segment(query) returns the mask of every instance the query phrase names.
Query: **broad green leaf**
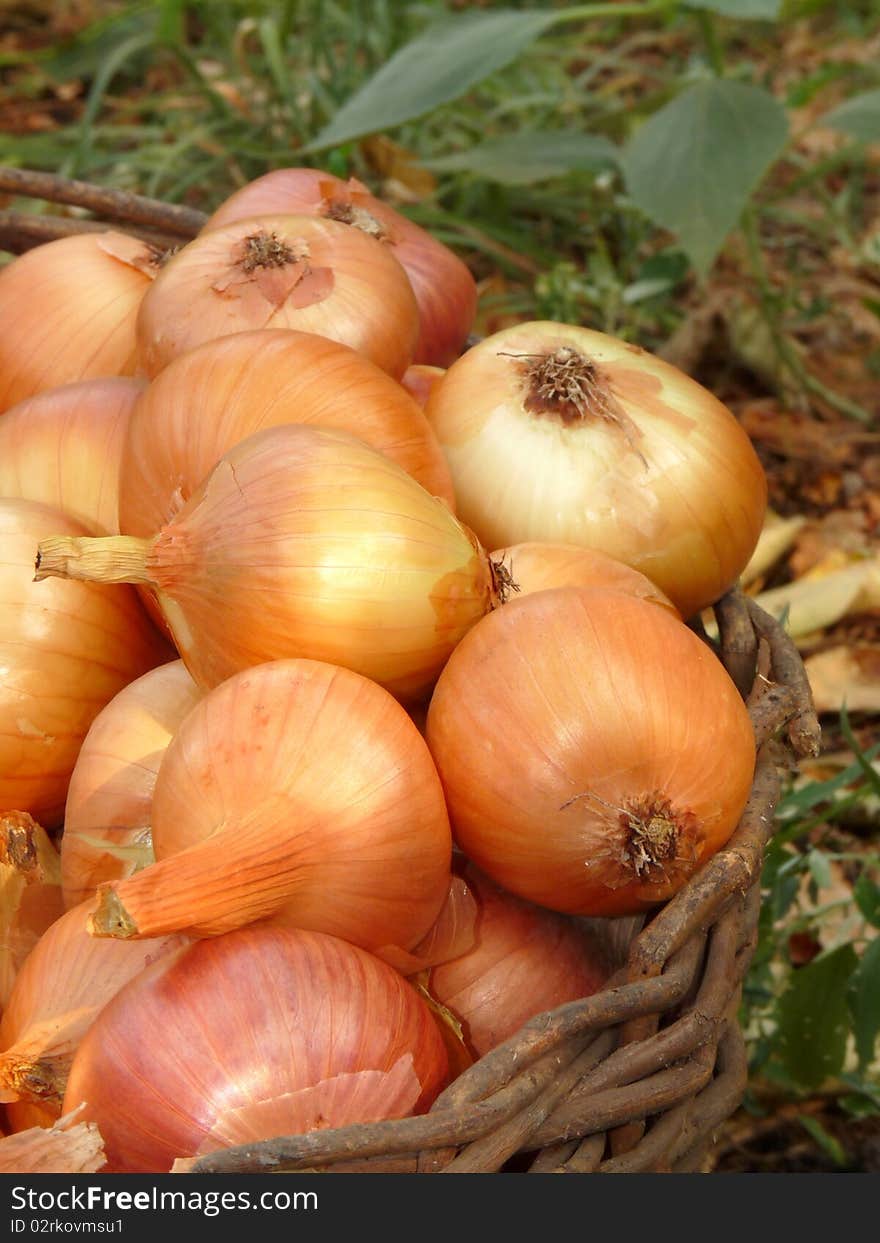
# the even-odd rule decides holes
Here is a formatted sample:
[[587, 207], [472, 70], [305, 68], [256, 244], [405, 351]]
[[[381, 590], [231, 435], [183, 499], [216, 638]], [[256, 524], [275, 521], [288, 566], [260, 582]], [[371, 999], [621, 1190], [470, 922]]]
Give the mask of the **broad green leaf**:
[[647, 120], [637, 131], [623, 152], [622, 163], [629, 192], [636, 205], [658, 224], [676, 233], [684, 250], [700, 273], [706, 273], [768, 167], [781, 155], [787, 141], [788, 125], [784, 108], [764, 89], [723, 79], [713, 79], [695, 84]]
[[494, 10], [462, 14], [433, 25], [400, 49], [341, 107], [332, 120], [304, 150], [314, 150], [334, 146], [360, 136], [389, 129], [459, 97], [473, 85], [511, 62], [541, 33], [560, 18], [560, 12]]
[[880, 141], [880, 89], [874, 89], [852, 97], [819, 119], [815, 124], [836, 129], [861, 142], [871, 143]]
[[850, 1024], [850, 1012], [847, 1006], [847, 993], [858, 959], [853, 946], [845, 945], [792, 972], [788, 986], [779, 1000], [777, 1049], [785, 1070], [803, 1088], [816, 1088], [839, 1073], [843, 1067]]
[[776, 20], [781, 16], [782, 0], [685, 0], [685, 7], [711, 11], [727, 17], [745, 20]]
[[859, 910], [863, 916], [872, 926], [880, 928], [880, 887], [868, 877], [867, 873], [863, 871], [856, 882], [853, 889], [853, 896]]
[[878, 1034], [880, 1030], [880, 938], [874, 938], [867, 947], [852, 978], [848, 998], [850, 1010], [852, 1014], [857, 1051], [860, 1065], [863, 1069], [872, 1062]]
[[615, 164], [618, 150], [607, 138], [573, 131], [527, 131], [480, 143], [462, 152], [421, 162], [434, 171], [465, 171], [487, 179], [510, 185], [528, 184], [564, 175], [574, 170], [595, 169]]

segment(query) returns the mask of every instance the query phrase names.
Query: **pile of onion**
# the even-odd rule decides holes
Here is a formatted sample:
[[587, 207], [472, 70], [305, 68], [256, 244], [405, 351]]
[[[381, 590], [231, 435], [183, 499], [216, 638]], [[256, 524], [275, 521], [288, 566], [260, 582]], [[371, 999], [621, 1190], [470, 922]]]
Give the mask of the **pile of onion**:
[[64, 1110], [83, 1105], [82, 1119], [96, 1122], [105, 1141], [109, 1171], [168, 1172], [175, 1160], [275, 1136], [414, 1114], [427, 1110], [447, 1079], [447, 1055], [435, 1021], [422, 999], [392, 968], [342, 940], [317, 933], [262, 926], [203, 941], [169, 955], [139, 975], [102, 1010], [78, 1050], [70, 1072]]

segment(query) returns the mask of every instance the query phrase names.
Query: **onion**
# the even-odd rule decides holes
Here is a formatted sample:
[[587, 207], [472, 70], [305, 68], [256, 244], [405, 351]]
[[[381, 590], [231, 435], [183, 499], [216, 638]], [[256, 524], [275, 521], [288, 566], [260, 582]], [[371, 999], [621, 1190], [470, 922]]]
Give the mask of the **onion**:
[[151, 378], [179, 354], [208, 340], [249, 329], [282, 328], [311, 332], [351, 346], [397, 379], [411, 361], [418, 328], [418, 311], [406, 274], [390, 253], [374, 239], [334, 221], [294, 215], [280, 215], [244, 220], [200, 235], [170, 258], [143, 300], [136, 325], [142, 366]]
[[445, 370], [443, 368], [421, 364], [414, 364], [406, 370], [401, 380], [401, 384], [413, 397], [424, 410], [429, 397], [434, 387], [445, 374]]
[[500, 588], [506, 599], [512, 594], [526, 594], [555, 587], [569, 586], [602, 587], [627, 593], [665, 607], [675, 615], [680, 616], [671, 601], [644, 575], [621, 562], [598, 551], [573, 545], [534, 542], [520, 544], [495, 551], [490, 556]]
[[607, 590], [567, 587], [538, 592], [513, 601], [480, 622], [454, 651], [435, 688], [428, 713], [427, 740], [441, 776], [458, 846], [481, 868], [512, 893], [555, 910], [586, 915], [628, 915], [667, 899], [731, 836], [745, 805], [754, 772], [755, 742], [749, 716], [729, 676], [705, 644], [665, 609], [625, 594]]
[[157, 256], [146, 243], [125, 234], [110, 231], [70, 236], [35, 247], [0, 271], [0, 412], [44, 390], [83, 379], [134, 374], [137, 363], [135, 324], [138, 307], [155, 271]]
[[119, 532], [119, 469], [127, 426], [134, 404], [146, 384], [131, 378], [111, 378], [83, 381], [54, 388], [19, 403], [0, 418], [0, 495], [21, 497], [53, 505], [87, 525], [111, 534]]
[[410, 1115], [427, 1109], [443, 1085], [448, 1067], [442, 1040], [424, 1003], [395, 971], [363, 951], [331, 936], [260, 926], [197, 943], [144, 971], [103, 1010], [80, 1047], [70, 1074], [65, 1110], [85, 1102], [83, 1118], [97, 1122], [105, 1140], [109, 1169], [122, 1172], [168, 1172], [175, 1159], [284, 1134]]
[[731, 413], [710, 393], [675, 368], [635, 346], [591, 330], [545, 322], [508, 327], [469, 350], [433, 389], [426, 410], [451, 465], [459, 514], [487, 548], [530, 541], [563, 542], [596, 548], [646, 574], [687, 618], [724, 594], [747, 564], [761, 531], [766, 502], [766, 480], [750, 439]]
[[0, 812], [0, 1013], [7, 1006], [14, 982], [23, 963], [45, 930], [62, 914], [60, 862], [57, 851], [45, 831], [25, 812]]
[[502, 890], [470, 865], [461, 870], [477, 901], [476, 942], [466, 953], [427, 972], [426, 987], [431, 996], [457, 1018], [470, 1053], [479, 1058], [516, 1033], [529, 1018], [566, 1003], [591, 995], [603, 986], [610, 972], [597, 945], [582, 927], [571, 919], [518, 899]]
[[292, 424], [257, 432], [229, 451], [177, 515], [151, 540], [128, 537], [94, 541], [42, 541], [37, 577], [56, 574], [112, 581], [142, 581], [153, 586], [180, 653], [196, 682], [208, 689], [240, 669], [269, 660], [298, 655], [345, 665], [381, 683], [397, 695], [416, 696], [426, 693], [461, 636], [495, 601], [494, 587], [488, 558], [443, 502], [432, 497], [396, 464], [344, 433]]
[[34, 583], [34, 545], [49, 532], [64, 532], [73, 537], [84, 536], [85, 528], [56, 509], [30, 500], [0, 500], [0, 779], [0, 810], [24, 810], [49, 828], [61, 821], [69, 780], [80, 745], [94, 717], [125, 684], [168, 656], [165, 646], [143, 612], [133, 591], [106, 588], [85, 583], [55, 582], [46, 589]]
[[153, 841], [157, 863], [103, 890], [91, 927], [98, 935], [151, 936], [180, 929], [199, 935], [215, 935], [272, 915], [292, 925], [341, 936], [370, 950], [413, 947], [425, 936], [445, 903], [450, 883], [451, 837], [442, 790], [426, 744], [403, 709], [385, 690], [359, 675], [318, 661], [294, 660], [265, 663], [231, 678], [204, 697], [184, 719], [162, 759], [153, 797]]
[[97, 939], [87, 933], [88, 902], [65, 913], [45, 932], [25, 962], [17, 978], [0, 1026], [0, 1100], [7, 1102], [7, 1114], [19, 1129], [37, 1122], [47, 1126], [60, 1115], [69, 1070], [76, 1049], [100, 1010], [122, 987], [150, 963], [186, 943], [182, 937], [170, 937], [132, 942]]
[[107, 1162], [98, 1128], [94, 1124], [77, 1122], [78, 1111], [62, 1119], [49, 1129], [38, 1126], [0, 1139], [0, 1174], [70, 1174], [95, 1172]]
[[216, 339], [176, 358], [155, 379], [139, 401], [130, 424], [122, 477], [121, 529], [129, 535], [150, 536], [173, 517], [228, 449], [262, 428], [295, 422], [344, 429], [394, 460], [434, 495], [442, 496], [454, 509], [454, 498], [448, 468], [428, 422], [412, 400], [379, 368], [347, 347], [309, 333], [264, 329]]
[[160, 763], [171, 738], [201, 694], [180, 660], [158, 666], [123, 688], [95, 718], [82, 744], [68, 787], [61, 851], [61, 873], [65, 906], [70, 908], [93, 896], [98, 884], [122, 878], [153, 861], [151, 815], [153, 792]]
[[476, 314], [477, 292], [473, 276], [457, 256], [429, 233], [373, 195], [355, 178], [345, 181], [323, 171], [307, 168], [290, 168], [272, 171], [238, 190], [217, 209], [204, 228], [208, 231], [250, 216], [291, 212], [328, 218], [348, 224], [385, 244], [407, 273], [418, 304], [420, 330], [414, 358], [416, 362], [446, 366], [458, 356], [471, 329]]

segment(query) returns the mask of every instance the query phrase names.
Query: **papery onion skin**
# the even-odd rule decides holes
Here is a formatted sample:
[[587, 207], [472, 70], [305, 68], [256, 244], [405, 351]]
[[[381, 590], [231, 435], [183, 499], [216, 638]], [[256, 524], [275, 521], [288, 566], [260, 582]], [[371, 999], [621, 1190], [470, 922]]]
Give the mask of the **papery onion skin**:
[[46, 389], [89, 378], [134, 375], [137, 367], [135, 324], [139, 304], [152, 279], [151, 259], [155, 257], [146, 243], [119, 232], [73, 235], [40, 245], [20, 256], [0, 272], [0, 412]]
[[313, 334], [284, 330], [263, 329], [215, 339], [177, 357], [155, 378], [138, 403], [129, 427], [122, 474], [120, 529], [130, 535], [151, 536], [182, 507], [224, 453], [251, 434], [264, 428], [292, 422], [343, 429], [396, 461], [432, 494], [443, 497], [454, 510], [454, 496], [448, 466], [424, 414], [386, 373], [348, 347]]
[[[766, 479], [751, 442], [732, 414], [708, 391], [674, 367], [638, 347], [591, 330], [547, 321], [509, 327], [470, 349], [434, 388], [425, 409], [451, 465], [459, 514], [487, 548], [532, 541], [575, 543], [598, 549], [640, 571], [663, 590], [686, 618], [716, 600], [732, 585], [749, 560], [761, 530], [767, 495]], [[583, 401], [566, 405], [539, 394], [535, 378], [548, 357], [564, 364], [572, 355], [586, 361]], [[541, 378], [552, 393], [567, 383], [563, 366], [556, 379]]]
[[515, 545], [492, 552], [490, 558], [502, 583], [502, 593], [509, 598], [555, 587], [570, 586], [596, 587], [622, 591], [665, 607], [678, 618], [678, 611], [665, 594], [644, 575], [621, 562], [593, 549], [567, 544], [533, 542]]
[[0, 1142], [0, 1174], [74, 1174], [93, 1173], [105, 1165], [106, 1159], [99, 1131], [95, 1125], [77, 1122], [75, 1117], [60, 1120], [54, 1128], [37, 1127], [5, 1137]]
[[202, 699], [181, 724], [162, 759], [152, 801], [153, 842], [157, 863], [103, 892], [91, 928], [102, 935], [152, 935], [177, 929], [213, 936], [270, 916], [294, 926], [341, 936], [372, 951], [391, 945], [409, 950], [430, 930], [446, 899], [450, 883], [451, 837], [442, 790], [428, 748], [402, 707], [376, 684], [348, 670], [311, 660], [269, 662], [232, 677]]
[[57, 850], [43, 828], [24, 812], [0, 812], [0, 1014], [6, 1008], [14, 982], [23, 963], [43, 933], [64, 912], [61, 897], [61, 868]]
[[427, 693], [458, 640], [497, 600], [492, 570], [484, 550], [441, 500], [432, 497], [393, 462], [345, 433], [292, 424], [257, 432], [230, 450], [181, 510], [152, 540], [123, 536], [101, 541], [41, 541], [37, 578], [55, 575], [152, 584], [181, 656], [195, 681], [208, 689], [244, 667], [298, 655], [350, 667], [407, 699]]
[[402, 385], [424, 409], [434, 387], [445, 374], [445, 369], [438, 367], [422, 364], [413, 364], [404, 374], [401, 380]]
[[204, 227], [207, 231], [249, 216], [293, 212], [339, 219], [380, 239], [387, 246], [407, 273], [418, 304], [420, 329], [413, 361], [417, 363], [445, 367], [460, 354], [476, 315], [477, 295], [475, 280], [464, 263], [444, 244], [385, 202], [371, 194], [355, 177], [345, 181], [318, 169], [292, 168], [272, 171], [242, 187], [220, 205]]
[[[153, 792], [159, 767], [168, 743], [201, 694], [180, 660], [160, 665], [124, 687], [95, 718], [83, 742], [68, 787], [61, 851], [61, 873], [65, 905], [68, 909], [94, 896], [97, 885], [125, 877], [153, 859], [151, 833]], [[103, 841], [111, 848], [128, 848], [132, 855], [122, 857], [100, 847]]]
[[0, 419], [0, 495], [21, 497], [54, 506], [99, 532], [119, 533], [119, 472], [128, 421], [137, 400], [146, 386], [143, 380], [121, 377], [81, 381], [44, 391], [11, 407]]
[[518, 1031], [533, 1016], [591, 995], [603, 987], [610, 973], [598, 945], [574, 920], [524, 901], [504, 891], [471, 865], [464, 865], [460, 871], [477, 900], [476, 943], [462, 955], [432, 968], [425, 984], [430, 995], [449, 1010], [460, 1023], [467, 1047], [475, 1057], [481, 1057]]
[[184, 937], [174, 936], [128, 942], [93, 938], [87, 931], [90, 903], [84, 903], [61, 916], [42, 936], [20, 970], [0, 1025], [0, 1101], [7, 1102], [7, 1113], [18, 1129], [35, 1124], [46, 1125], [60, 1116], [70, 1066], [79, 1043], [104, 1005], [131, 979], [162, 956], [188, 943]]
[[109, 1171], [168, 1172], [175, 1159], [279, 1135], [424, 1112], [442, 1087], [447, 1073], [446, 1052], [426, 1006], [398, 974], [370, 955], [332, 936], [261, 926], [198, 943], [147, 970], [105, 1008], [80, 1047], [70, 1075], [65, 1110], [85, 1102], [83, 1118], [97, 1121], [106, 1144]]
[[755, 741], [747, 711], [722, 665], [692, 631], [657, 605], [614, 591], [569, 587], [543, 591], [511, 601], [478, 624], [456, 649], [437, 683], [428, 713], [427, 740], [444, 784], [455, 840], [463, 852], [505, 889], [553, 910], [584, 915], [630, 915], [669, 898], [731, 835], [745, 806], [754, 773]]
[[[151, 378], [179, 354], [216, 337], [250, 329], [279, 328], [315, 333], [353, 347], [394, 378], [401, 376], [412, 359], [418, 328], [418, 309], [406, 274], [388, 250], [373, 238], [334, 221], [295, 215], [270, 215], [237, 222], [199, 235], [168, 260], [140, 307], [136, 328], [142, 367]], [[265, 250], [272, 251], [265, 260], [258, 258]]]
[[25, 810], [49, 829], [62, 819], [68, 783], [83, 738], [97, 713], [127, 683], [167, 657], [167, 648], [144, 613], [134, 592], [82, 583], [57, 581], [45, 587], [34, 583], [34, 550], [41, 538], [51, 532], [83, 537], [88, 530], [53, 507], [21, 499], [0, 500], [0, 666], [5, 671], [0, 688], [0, 810]]

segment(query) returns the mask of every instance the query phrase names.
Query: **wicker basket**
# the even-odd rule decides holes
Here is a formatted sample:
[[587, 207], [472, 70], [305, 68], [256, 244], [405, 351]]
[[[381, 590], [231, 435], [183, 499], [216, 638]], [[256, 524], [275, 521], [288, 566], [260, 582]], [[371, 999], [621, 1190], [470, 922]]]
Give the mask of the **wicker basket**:
[[[819, 729], [802, 661], [781, 626], [736, 590], [716, 603], [719, 643], [712, 644], [748, 704], [756, 738], [757, 764], [751, 796], [735, 835], [676, 896], [646, 919], [616, 921], [619, 968], [600, 993], [533, 1018], [516, 1034], [461, 1074], [422, 1116], [313, 1132], [219, 1151], [184, 1164], [198, 1173], [309, 1171], [348, 1172], [494, 1172], [512, 1169], [534, 1172], [688, 1172], [703, 1169], [714, 1132], [738, 1107], [747, 1081], [746, 1055], [737, 1017], [741, 988], [757, 940], [762, 852], [772, 830], [781, 770], [818, 749]], [[86, 208], [101, 220], [0, 213], [0, 245], [18, 252], [68, 233], [120, 227], [157, 246], [184, 244], [206, 221], [201, 213], [122, 192], [26, 170], [0, 168], [0, 192], [37, 197]]]

